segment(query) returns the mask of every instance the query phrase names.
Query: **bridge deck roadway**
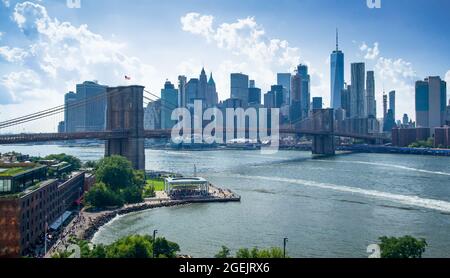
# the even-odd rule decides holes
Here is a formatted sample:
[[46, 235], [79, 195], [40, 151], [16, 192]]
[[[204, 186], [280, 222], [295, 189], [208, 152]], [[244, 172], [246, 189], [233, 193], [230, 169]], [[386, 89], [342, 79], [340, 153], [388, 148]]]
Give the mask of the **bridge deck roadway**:
[[[92, 140], [95, 139], [99, 140], [118, 139], [124, 139], [128, 138], [128, 131], [107, 131], [105, 132], [93, 132], [71, 133], [48, 133], [26, 134], [0, 135], [0, 145], [32, 143], [35, 142], [43, 142], [64, 141], [88, 139]], [[313, 135], [333, 135], [339, 137], [345, 137], [368, 140], [381, 140], [386, 141], [390, 139], [382, 136], [375, 136], [367, 134], [357, 134], [337, 132], [329, 133], [331, 132], [308, 130], [298, 130], [290, 128], [283, 128], [279, 130], [279, 134]], [[145, 138], [151, 138], [155, 139], [170, 138], [172, 130], [168, 129], [162, 130], [145, 130], [144, 135]], [[224, 130], [225, 133], [228, 130]]]

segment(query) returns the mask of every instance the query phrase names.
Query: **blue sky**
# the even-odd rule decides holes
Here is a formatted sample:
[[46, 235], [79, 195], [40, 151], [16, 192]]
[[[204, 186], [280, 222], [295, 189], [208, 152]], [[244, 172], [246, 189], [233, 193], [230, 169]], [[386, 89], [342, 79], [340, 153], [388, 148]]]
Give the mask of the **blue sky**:
[[[382, 90], [398, 90], [398, 118], [405, 113], [414, 116], [414, 81], [430, 75], [439, 75], [450, 82], [450, 22], [449, 18], [450, 0], [383, 0], [381, 9], [368, 9], [365, 0], [214, 0], [207, 1], [199, 0], [81, 0], [81, 9], [68, 9], [64, 0], [38, 0], [32, 1], [0, 0], [0, 120], [22, 115], [24, 110], [31, 112], [62, 104], [64, 92], [75, 88], [75, 84], [88, 79], [111, 85], [126, 84], [123, 75], [132, 76], [132, 82], [142, 84], [158, 94], [166, 78], [174, 82], [179, 74], [197, 78], [202, 66], [213, 72], [221, 100], [229, 96], [229, 73], [234, 72], [246, 72], [265, 92], [276, 80], [276, 73], [289, 71], [300, 62], [308, 64], [312, 75], [312, 96], [323, 96], [325, 104], [329, 104], [329, 56], [335, 45], [335, 27], [340, 29], [340, 47], [346, 55], [346, 80], [350, 80], [349, 67], [351, 62], [366, 62], [366, 69], [376, 71], [378, 110], [380, 114]], [[42, 125], [46, 129], [53, 130], [57, 118]]]

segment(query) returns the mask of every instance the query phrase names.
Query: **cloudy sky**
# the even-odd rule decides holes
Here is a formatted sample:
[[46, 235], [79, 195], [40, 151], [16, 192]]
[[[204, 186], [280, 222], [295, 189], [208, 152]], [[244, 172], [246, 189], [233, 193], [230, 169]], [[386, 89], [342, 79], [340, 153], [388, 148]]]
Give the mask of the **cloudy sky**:
[[[382, 0], [382, 9], [368, 9], [365, 0], [176, 0], [81, 0], [81, 9], [68, 9], [65, 0], [38, 0], [32, 1], [0, 0], [0, 121], [63, 104], [63, 95], [84, 80], [96, 80], [105, 85], [141, 84], [157, 94], [167, 78], [176, 84], [177, 75], [184, 74], [191, 78], [199, 75], [202, 65], [209, 72], [213, 72], [221, 100], [230, 96], [229, 74], [234, 71], [247, 73], [265, 93], [276, 80], [276, 73], [291, 71], [299, 62], [309, 64], [312, 77], [312, 96], [323, 96], [325, 104], [329, 105], [330, 85], [329, 55], [335, 46], [335, 28], [340, 29], [340, 47], [346, 55], [346, 81], [350, 79], [349, 67], [351, 62], [366, 62], [366, 70], [375, 70], [379, 114], [381, 110], [383, 86], [386, 91], [397, 90], [397, 112], [399, 118], [405, 113], [414, 116], [414, 81], [430, 75], [438, 75], [450, 82], [450, 22], [449, 18], [450, 0]], [[20, 131], [27, 130], [53, 131], [61, 117], [22, 127]], [[132, 76], [131, 81], [124, 80], [125, 75]]]

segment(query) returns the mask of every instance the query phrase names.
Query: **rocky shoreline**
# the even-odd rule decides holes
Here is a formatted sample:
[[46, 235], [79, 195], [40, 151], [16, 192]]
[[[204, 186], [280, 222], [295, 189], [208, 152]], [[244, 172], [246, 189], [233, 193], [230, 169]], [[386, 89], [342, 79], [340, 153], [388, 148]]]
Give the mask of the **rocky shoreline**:
[[191, 202], [185, 201], [164, 201], [166, 202], [154, 203], [144, 203], [127, 207], [122, 208], [101, 214], [101, 215], [96, 217], [90, 224], [88, 228], [84, 231], [82, 235], [82, 239], [84, 240], [91, 241], [97, 231], [102, 227], [112, 221], [115, 217], [135, 212], [143, 211], [151, 209], [166, 207], [170, 207], [188, 204]]
[[102, 212], [90, 214], [91, 213], [84, 212], [85, 216], [91, 220], [88, 226], [81, 234], [81, 239], [91, 241], [94, 236], [98, 231], [102, 227], [112, 221], [115, 217], [135, 212], [143, 211], [151, 209], [166, 207], [171, 207], [189, 204], [197, 203], [220, 202], [240, 202], [241, 198], [237, 195], [228, 190], [227, 191], [219, 190], [222, 196], [213, 198], [198, 199], [186, 200], [157, 200], [128, 206], [107, 212]]

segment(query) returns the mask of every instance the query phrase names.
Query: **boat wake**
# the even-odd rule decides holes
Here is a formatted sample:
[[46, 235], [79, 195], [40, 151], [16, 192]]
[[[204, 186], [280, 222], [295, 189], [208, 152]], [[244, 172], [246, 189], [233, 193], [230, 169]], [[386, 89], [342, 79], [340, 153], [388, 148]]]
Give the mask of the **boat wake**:
[[275, 177], [253, 176], [238, 175], [237, 177], [244, 179], [262, 180], [288, 183], [293, 184], [298, 184], [304, 186], [317, 188], [361, 195], [394, 202], [405, 205], [418, 207], [450, 213], [450, 202], [439, 200], [423, 198], [416, 196], [403, 195], [379, 191], [373, 190], [363, 189], [355, 187], [344, 186], [332, 184], [315, 182], [306, 180]]
[[421, 169], [413, 168], [399, 165], [380, 163], [371, 162], [357, 161], [346, 161], [320, 160], [311, 160], [316, 162], [335, 163], [360, 164], [367, 165], [386, 167], [389, 168], [395, 168], [405, 170], [418, 172], [436, 175], [450, 176], [450, 173], [437, 171], [433, 171]]

